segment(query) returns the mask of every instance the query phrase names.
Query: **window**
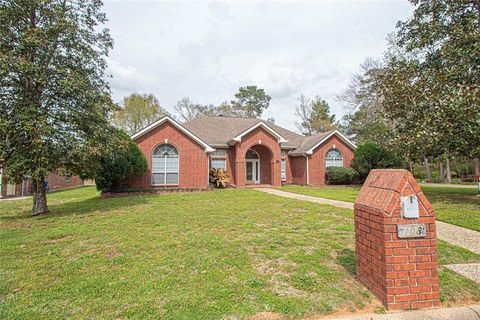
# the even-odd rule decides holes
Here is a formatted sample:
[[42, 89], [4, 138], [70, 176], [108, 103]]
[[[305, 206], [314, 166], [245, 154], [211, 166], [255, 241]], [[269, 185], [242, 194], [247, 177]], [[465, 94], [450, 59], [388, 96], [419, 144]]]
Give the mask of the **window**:
[[326, 155], [326, 167], [330, 167], [334, 166], [339, 167], [343, 167], [343, 159], [342, 155], [338, 150], [335, 149], [329, 150]]
[[252, 149], [249, 149], [246, 154], [246, 159], [259, 159], [259, 157], [256, 151]]
[[153, 153], [152, 170], [152, 185], [177, 185], [179, 180], [179, 159], [177, 150], [172, 146], [168, 144], [164, 144], [159, 146], [155, 149]]
[[284, 181], [286, 180], [286, 159], [281, 159], [281, 180]]
[[212, 152], [211, 156], [214, 157], [225, 157], [226, 155], [226, 150], [224, 149], [217, 149], [213, 152]]
[[226, 160], [224, 159], [211, 159], [211, 168], [214, 169], [221, 169], [226, 170]]
[[281, 157], [284, 158], [286, 157], [286, 150], [281, 150]]
[[221, 169], [226, 170], [226, 150], [224, 149], [216, 149], [211, 155], [211, 169]]

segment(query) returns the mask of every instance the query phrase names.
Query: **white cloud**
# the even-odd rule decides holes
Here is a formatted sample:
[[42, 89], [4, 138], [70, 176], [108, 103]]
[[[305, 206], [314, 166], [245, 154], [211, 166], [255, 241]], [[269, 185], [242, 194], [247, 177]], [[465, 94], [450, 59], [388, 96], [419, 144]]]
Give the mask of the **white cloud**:
[[133, 91], [153, 93], [158, 97], [163, 106], [172, 111], [175, 102], [184, 96], [188, 96], [195, 102], [207, 104], [231, 100], [240, 86], [253, 84], [264, 88], [272, 97], [271, 106], [264, 115], [276, 117], [278, 124], [294, 129], [294, 112], [298, 97], [303, 93], [309, 96], [319, 95], [330, 103], [332, 111], [340, 118], [344, 111], [334, 97], [344, 89], [352, 73], [356, 71], [360, 63], [368, 56], [379, 56], [386, 47], [386, 35], [393, 31], [397, 21], [411, 15], [413, 8], [408, 1], [362, 2], [129, 2], [107, 1], [104, 8], [110, 21], [108, 25], [116, 44], [109, 60], [109, 69], [113, 76], [111, 86], [116, 101]]

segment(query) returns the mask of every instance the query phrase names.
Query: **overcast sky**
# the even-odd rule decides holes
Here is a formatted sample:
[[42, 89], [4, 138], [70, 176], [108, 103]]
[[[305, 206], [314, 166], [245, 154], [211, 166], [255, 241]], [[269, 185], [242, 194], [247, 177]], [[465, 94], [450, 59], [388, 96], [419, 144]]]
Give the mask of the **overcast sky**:
[[270, 106], [263, 114], [263, 118], [274, 117], [277, 124], [295, 130], [295, 106], [301, 93], [311, 97], [318, 95], [329, 102], [332, 112], [339, 118], [346, 112], [334, 97], [345, 89], [351, 76], [367, 57], [379, 57], [386, 48], [386, 36], [395, 29], [397, 21], [410, 17], [414, 7], [407, 1], [386, 1], [272, 2], [198, 2], [122, 1], [106, 0], [104, 9], [109, 19], [108, 25], [115, 44], [108, 60], [109, 72], [113, 77], [110, 82], [115, 101], [120, 102], [123, 97], [133, 92], [152, 93], [159, 99], [161, 105], [172, 113], [175, 102], [187, 96], [197, 103], [215, 105], [232, 99], [240, 86], [256, 85], [264, 89], [272, 98]]

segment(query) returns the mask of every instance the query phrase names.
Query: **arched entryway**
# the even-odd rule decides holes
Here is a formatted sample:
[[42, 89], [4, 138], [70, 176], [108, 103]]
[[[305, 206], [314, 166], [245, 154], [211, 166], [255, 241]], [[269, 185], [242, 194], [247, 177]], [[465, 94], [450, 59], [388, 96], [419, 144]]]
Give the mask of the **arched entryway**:
[[270, 149], [263, 145], [255, 145], [248, 149], [245, 156], [245, 182], [247, 185], [258, 184], [272, 184], [272, 165], [273, 155]]

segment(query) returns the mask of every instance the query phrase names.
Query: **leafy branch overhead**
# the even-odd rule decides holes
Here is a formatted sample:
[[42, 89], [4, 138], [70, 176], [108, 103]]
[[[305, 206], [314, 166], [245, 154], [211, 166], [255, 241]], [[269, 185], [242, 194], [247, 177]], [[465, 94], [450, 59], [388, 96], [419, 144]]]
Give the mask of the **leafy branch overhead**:
[[388, 148], [404, 156], [410, 160], [422, 159], [433, 156], [447, 155], [447, 165], [449, 154], [474, 158], [480, 156], [480, 145], [477, 140], [480, 135], [480, 56], [480, 4], [476, 1], [440, 1], [414, 0], [415, 10], [413, 17], [398, 24], [396, 33], [390, 39], [390, 47], [381, 61], [367, 60], [362, 67], [362, 74], [354, 76], [349, 87], [339, 98], [351, 108], [352, 112], [344, 118], [344, 126], [348, 134], [359, 142], [371, 141]]

